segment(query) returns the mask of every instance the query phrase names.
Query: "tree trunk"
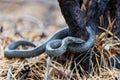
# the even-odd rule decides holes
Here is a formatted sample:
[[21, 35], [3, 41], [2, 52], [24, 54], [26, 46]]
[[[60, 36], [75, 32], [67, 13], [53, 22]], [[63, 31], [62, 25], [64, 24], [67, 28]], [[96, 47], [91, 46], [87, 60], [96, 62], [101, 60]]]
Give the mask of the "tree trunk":
[[69, 35], [76, 37], [83, 37], [81, 35], [85, 34], [85, 25], [84, 20], [85, 14], [85, 10], [82, 11], [80, 8], [81, 4], [80, 5], [79, 1], [73, 0], [58, 0], [61, 11], [64, 17], [67, 24], [68, 24], [69, 28], [70, 32], [69, 30]]
[[[65, 19], [65, 20], [68, 25], [70, 30], [69, 31], [69, 35], [79, 37], [81, 37], [86, 38], [81, 35], [84, 35], [85, 37], [86, 33], [85, 27], [87, 26], [91, 26], [96, 33], [97, 34], [99, 34], [103, 31], [98, 28], [100, 26], [106, 28], [107, 28], [108, 24], [108, 18], [109, 16], [111, 20], [117, 19], [116, 20], [114, 26], [112, 30], [113, 34], [114, 32], [120, 39], [120, 31], [119, 27], [120, 23], [120, 0], [58, 0], [61, 11]], [[103, 20], [104, 21], [100, 22], [100, 17], [102, 17], [103, 15]]]

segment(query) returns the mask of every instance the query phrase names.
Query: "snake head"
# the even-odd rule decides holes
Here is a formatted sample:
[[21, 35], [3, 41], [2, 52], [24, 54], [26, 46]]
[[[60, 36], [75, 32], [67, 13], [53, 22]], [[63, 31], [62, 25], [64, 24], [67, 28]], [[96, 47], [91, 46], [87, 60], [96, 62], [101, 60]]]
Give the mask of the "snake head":
[[74, 38], [73, 42], [76, 43], [81, 43], [86, 42], [80, 38], [74, 37]]
[[66, 43], [70, 44], [73, 43], [81, 43], [85, 42], [85, 41], [79, 38], [75, 37], [68, 36], [70, 37], [66, 37], [66, 39], [64, 39]]

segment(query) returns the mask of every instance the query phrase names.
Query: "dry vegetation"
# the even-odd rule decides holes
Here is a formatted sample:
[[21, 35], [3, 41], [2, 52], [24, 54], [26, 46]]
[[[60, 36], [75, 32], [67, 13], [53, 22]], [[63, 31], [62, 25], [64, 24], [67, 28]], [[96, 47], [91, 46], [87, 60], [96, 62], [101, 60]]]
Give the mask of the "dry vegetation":
[[[27, 0], [25, 2], [21, 0], [20, 2], [15, 0], [9, 2], [9, 1], [10, 0], [6, 1], [2, 0], [4, 1], [0, 1], [0, 65], [0, 80], [5, 80], [7, 76], [8, 71], [11, 67], [12, 69], [12, 80], [16, 80], [19, 78], [25, 77], [27, 74], [27, 79], [25, 80], [43, 80], [46, 68], [46, 64], [47, 56], [45, 53], [39, 56], [33, 58], [21, 59], [17, 58], [9, 59], [4, 57], [4, 48], [13, 41], [19, 40], [22, 39], [27, 39], [37, 44], [39, 44], [46, 40], [47, 38], [60, 28], [65, 26], [66, 25], [62, 16], [56, 0], [49, 0], [51, 1], [45, 0], [45, 1], [40, 0], [39, 2], [35, 2], [32, 0], [30, 0], [34, 2], [30, 2]], [[86, 75], [84, 72], [85, 72], [79, 64], [75, 63], [72, 59], [73, 59], [72, 53], [70, 57], [71, 58], [68, 58], [64, 64], [61, 64], [57, 62], [56, 58], [52, 59], [52, 63], [50, 69], [50, 73], [49, 79], [52, 80], [56, 80], [61, 79], [59, 80], [67, 79], [78, 80], [83, 79], [83, 80], [87, 79]], [[100, 27], [104, 32], [98, 36], [97, 37], [96, 43], [94, 47], [93, 51], [101, 53], [101, 55], [96, 55], [96, 61], [102, 58], [99, 56], [103, 56], [105, 53], [108, 57], [104, 59], [110, 60], [108, 59], [111, 57], [115, 57], [116, 52], [120, 53], [120, 48], [115, 46], [120, 44], [120, 43], [119, 39], [110, 32], [112, 28], [114, 21], [111, 21], [108, 17], [109, 22], [108, 29], [104, 29]], [[100, 64], [98, 62], [97, 66], [98, 72], [99, 70], [99, 75], [98, 75], [95, 67], [93, 67], [92, 71], [89, 75], [91, 76], [87, 80], [117, 80], [119, 75], [119, 80], [120, 78], [120, 70], [114, 69], [114, 68], [110, 70], [107, 66], [106, 64], [105, 69], [101, 68]], [[74, 62], [74, 63], [77, 67], [79, 65], [79, 69], [81, 69], [84, 74], [82, 78], [80, 77], [76, 67], [74, 68], [76, 72], [74, 74], [70, 68], [70, 64]], [[113, 36], [114, 37], [109, 38], [105, 38], [107, 34], [109, 34]], [[109, 42], [108, 44], [106, 43]]]

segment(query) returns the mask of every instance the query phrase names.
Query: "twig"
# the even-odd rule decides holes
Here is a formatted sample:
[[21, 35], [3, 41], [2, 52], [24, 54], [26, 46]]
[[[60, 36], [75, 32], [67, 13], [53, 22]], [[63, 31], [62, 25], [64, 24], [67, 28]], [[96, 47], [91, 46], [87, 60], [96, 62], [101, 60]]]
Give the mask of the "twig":
[[20, 32], [17, 28], [17, 23], [16, 25], [17, 22], [25, 20], [36, 24], [38, 25], [37, 28], [38, 29], [42, 30], [41, 31], [41, 35], [40, 36], [39, 35], [40, 39], [46, 37], [47, 36], [44, 31], [45, 29], [44, 30], [45, 27], [42, 21], [39, 19], [35, 17], [29, 15], [25, 15], [25, 16], [19, 18], [14, 25], [14, 31], [15, 35], [17, 35], [22, 38], [25, 39], [26, 39]]
[[118, 79], [119, 80], [120, 80], [120, 74], [119, 72]]
[[23, 37], [17, 29], [17, 25], [15, 23], [14, 25], [14, 34], [19, 36], [24, 39], [25, 39], [24, 36]]
[[29, 15], [25, 15], [27, 16], [23, 16], [23, 17], [19, 19], [30, 21], [36, 24], [37, 24], [41, 31], [44, 31], [45, 26], [44, 25], [42, 21], [41, 20]]
[[8, 71], [6, 80], [11, 80], [13, 67], [14, 66], [10, 65]]
[[3, 26], [1, 26], [0, 29], [0, 33], [4, 32], [3, 31]]
[[46, 71], [45, 75], [44, 80], [48, 80], [48, 76], [50, 68], [51, 58], [52, 57], [48, 56], [47, 61]]
[[89, 66], [88, 73], [92, 72], [91, 71], [92, 63], [93, 52], [93, 48], [91, 49], [90, 50], [90, 55], [89, 62]]
[[[80, 60], [77, 64], [76, 62], [76, 66], [77, 66], [87, 57], [88, 53], [88, 51]], [[72, 74], [75, 69], [75, 66], [70, 73], [70, 79], [72, 75]], [[74, 61], [75, 63], [75, 60]]]
[[106, 32], [108, 33], [106, 34], [109, 34], [118, 40], [120, 39], [112, 33], [112, 32], [107, 30], [107, 29], [101, 27], [97, 27], [100, 29]]

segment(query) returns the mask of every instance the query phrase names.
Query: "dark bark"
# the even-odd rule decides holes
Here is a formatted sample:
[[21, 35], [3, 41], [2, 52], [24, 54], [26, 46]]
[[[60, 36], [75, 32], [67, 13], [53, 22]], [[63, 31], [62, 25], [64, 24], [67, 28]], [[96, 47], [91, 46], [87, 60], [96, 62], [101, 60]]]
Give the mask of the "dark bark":
[[82, 34], [84, 34], [85, 30], [85, 26], [84, 28], [85, 24], [84, 22], [85, 12], [87, 11], [81, 11], [80, 6], [81, 8], [82, 0], [58, 0], [61, 11], [64, 17], [67, 24], [68, 24], [69, 28], [70, 32], [69, 30], [70, 34], [69, 35], [78, 37]]
[[[111, 20], [116, 19], [116, 21], [112, 31], [114, 33], [120, 38], [119, 34], [120, 32], [119, 28], [120, 22], [120, 0], [87, 0], [86, 5], [85, 3], [86, 10], [81, 10], [81, 7], [85, 0], [58, 0], [61, 11], [64, 17], [66, 22], [68, 25], [70, 30], [70, 34], [68, 35], [75, 36], [79, 37], [83, 35], [84, 35], [85, 37], [86, 33], [85, 27], [87, 26], [91, 26], [96, 33], [97, 34], [101, 33], [103, 31], [98, 28], [98, 26], [100, 26], [106, 28], [107, 28], [108, 24], [108, 16], [110, 16]], [[100, 16], [103, 15], [104, 21], [101, 25], [100, 23]]]
[[116, 35], [120, 38], [120, 0], [117, 0], [115, 7], [116, 7], [116, 12], [115, 10], [116, 17], [115, 15], [116, 20], [115, 25], [116, 25], [114, 30]]

